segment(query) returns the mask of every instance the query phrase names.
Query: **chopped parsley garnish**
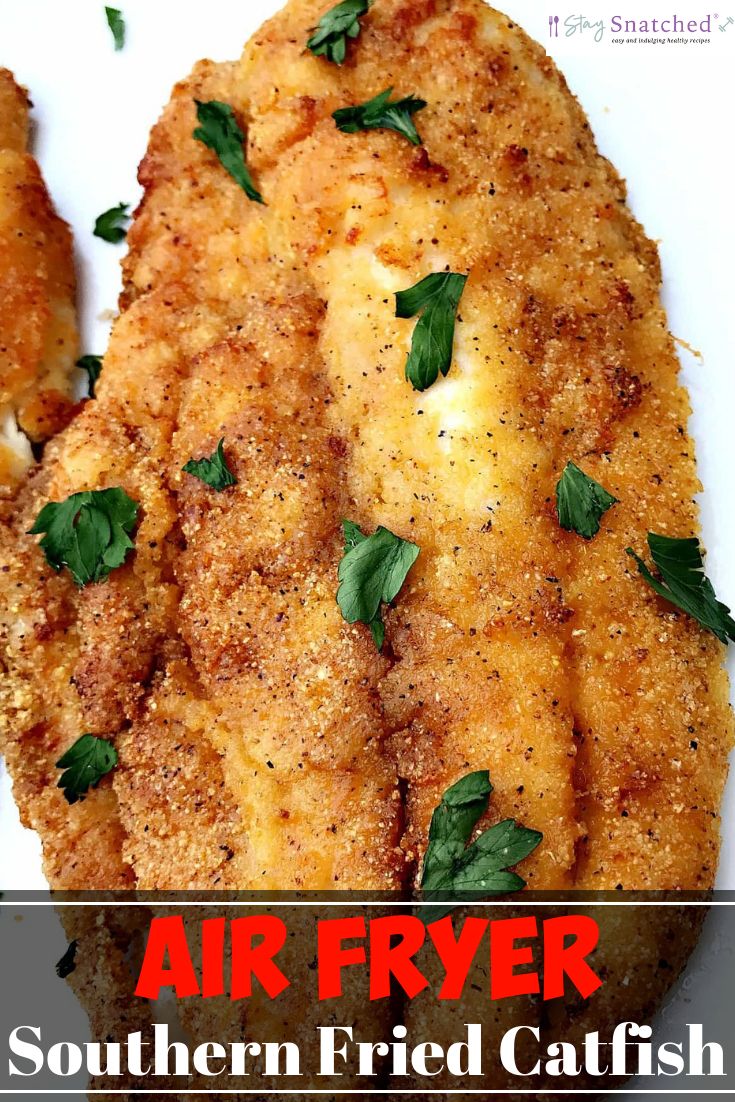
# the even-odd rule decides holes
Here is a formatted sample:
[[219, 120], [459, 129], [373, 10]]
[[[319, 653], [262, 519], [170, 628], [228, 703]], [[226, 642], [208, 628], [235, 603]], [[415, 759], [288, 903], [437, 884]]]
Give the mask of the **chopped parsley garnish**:
[[574, 531], [585, 539], [590, 539], [599, 532], [601, 518], [618, 500], [572, 462], [568, 461], [556, 486], [556, 504], [559, 523], [564, 530]]
[[344, 520], [343, 525], [345, 552], [339, 566], [337, 600], [343, 616], [348, 623], [363, 622], [369, 626], [377, 649], [381, 650], [384, 642], [385, 630], [381, 615], [381, 602], [389, 603], [396, 597], [420, 551], [418, 546], [395, 535], [381, 525], [373, 535], [366, 537], [354, 522]]
[[183, 466], [183, 470], [219, 492], [230, 486], [235, 485], [237, 480], [227, 464], [223, 449], [224, 438], [221, 438], [215, 450], [209, 458], [191, 459]]
[[439, 372], [446, 377], [451, 364], [456, 314], [467, 276], [449, 272], [431, 273], [411, 288], [396, 293], [396, 317], [408, 318], [421, 314], [413, 332], [411, 348], [405, 367], [405, 375], [416, 391], [424, 391], [436, 381]]
[[717, 599], [712, 584], [705, 575], [702, 554], [697, 537], [675, 538], [649, 532], [647, 538], [649, 549], [660, 578], [655, 577], [640, 557], [630, 548], [625, 549], [637, 562], [639, 571], [657, 594], [698, 621], [702, 626], [712, 632], [724, 643], [735, 640], [735, 624], [728, 607]]
[[341, 66], [346, 56], [347, 38], [357, 38], [361, 30], [359, 18], [367, 12], [373, 0], [343, 0], [322, 16], [307, 43], [307, 47], [315, 56], [323, 56], [331, 62]]
[[88, 378], [88, 396], [91, 398], [95, 397], [95, 385], [100, 375], [102, 368], [102, 357], [97, 355], [88, 354], [79, 358], [76, 362], [76, 366], [86, 371]]
[[94, 235], [110, 243], [120, 243], [126, 236], [127, 228], [129, 203], [121, 203], [103, 213], [95, 220]]
[[421, 139], [412, 120], [412, 115], [426, 106], [427, 102], [412, 95], [391, 102], [389, 98], [394, 88], [390, 87], [363, 104], [341, 108], [332, 113], [338, 130], [349, 133], [372, 129], [391, 129], [402, 135], [415, 145], [421, 145]]
[[342, 523], [344, 540], [344, 550], [345, 554], [359, 543], [363, 541], [367, 538], [362, 532], [358, 525], [354, 522], [344, 519]]
[[246, 164], [243, 145], [245, 137], [236, 120], [233, 109], [230, 105], [216, 100], [204, 102], [195, 100], [199, 125], [193, 132], [193, 137], [214, 151], [224, 167], [251, 200], [260, 203], [264, 202], [262, 196], [255, 186]]
[[75, 960], [78, 943], [76, 938], [69, 943], [64, 953], [55, 966], [56, 975], [60, 978], [65, 978], [75, 970], [76, 965]]
[[105, 9], [108, 25], [112, 33], [116, 52], [121, 50], [124, 45], [125, 39], [125, 23], [121, 10], [106, 6]]
[[104, 579], [114, 569], [122, 564], [133, 544], [129, 538], [136, 521], [138, 506], [120, 487], [96, 491], [84, 491], [73, 494], [64, 501], [47, 503], [40, 512], [29, 534], [45, 533], [40, 543], [49, 564], [58, 572], [65, 566], [69, 569], [76, 584], [81, 586]]
[[106, 739], [87, 733], [79, 737], [76, 741], [62, 756], [56, 763], [56, 767], [64, 770], [57, 786], [63, 789], [66, 800], [71, 804], [82, 798], [88, 791], [90, 787], [96, 787], [102, 777], [112, 770], [118, 762], [117, 752], [112, 744]]
[[[470, 839], [482, 815], [486, 812], [493, 789], [487, 770], [479, 770], [466, 775], [446, 790], [432, 817], [421, 882], [424, 898], [442, 898], [451, 893], [461, 898], [465, 893], [502, 894], [519, 890], [526, 886], [525, 881], [509, 868], [528, 856], [541, 842], [543, 835], [539, 832], [522, 826], [511, 819], [504, 820], [486, 830], [470, 843]], [[451, 905], [446, 908], [427, 908], [427, 921], [437, 920], [452, 909]]]

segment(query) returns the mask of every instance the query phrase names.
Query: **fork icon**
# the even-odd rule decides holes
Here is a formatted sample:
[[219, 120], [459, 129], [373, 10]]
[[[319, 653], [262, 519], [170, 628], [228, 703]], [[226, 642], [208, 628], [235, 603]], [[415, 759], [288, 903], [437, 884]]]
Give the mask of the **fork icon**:
[[558, 27], [559, 19], [558, 15], [554, 16], [549, 16], [549, 31], [550, 37], [558, 37]]

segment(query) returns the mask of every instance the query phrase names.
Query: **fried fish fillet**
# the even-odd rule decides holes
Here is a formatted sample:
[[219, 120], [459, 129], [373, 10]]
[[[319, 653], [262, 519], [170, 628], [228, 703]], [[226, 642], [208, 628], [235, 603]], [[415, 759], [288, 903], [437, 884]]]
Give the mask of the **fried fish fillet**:
[[13, 487], [33, 461], [31, 443], [40, 443], [63, 428], [73, 412], [72, 378], [77, 352], [74, 275], [71, 238], [67, 225], [56, 215], [34, 159], [27, 153], [29, 99], [8, 70], [0, 68], [0, 494]]
[[[719, 842], [719, 811], [732, 732], [722, 645], [644, 585], [624, 549], [643, 550], [648, 529], [682, 537], [697, 532], [696, 475], [685, 394], [660, 301], [658, 254], [626, 207], [624, 184], [596, 149], [586, 117], [547, 55], [511, 21], [476, 0], [383, 0], [371, 8], [342, 68], [310, 55], [303, 45], [323, 10], [322, 0], [294, 0], [256, 35], [236, 64], [202, 63], [174, 92], [140, 169], [145, 196], [129, 234], [124, 311], [114, 328], [96, 398], [53, 443], [9, 510], [3, 535], [4, 742], [24, 820], [42, 833], [48, 879], [57, 887], [403, 888], [419, 873], [430, 815], [447, 786], [471, 769], [489, 769], [495, 788], [486, 823], [511, 816], [545, 835], [521, 871], [538, 888], [704, 889], [713, 883]], [[42, 505], [82, 489], [121, 486], [142, 506], [133, 555], [104, 582], [80, 589], [50, 569], [26, 532]], [[365, 626], [344, 624], [335, 601], [343, 516], [371, 531], [382, 524], [422, 550], [386, 622], [386, 645], [379, 655]], [[444, 268], [467, 273], [449, 375], [424, 393], [413, 392], [403, 374], [413, 323], [395, 318], [394, 293]], [[266, 204], [251, 203], [208, 148], [193, 139], [196, 99], [228, 102], [247, 130], [247, 159]], [[560, 529], [552, 503], [555, 481], [571, 459], [620, 499], [590, 543]], [[330, 116], [336, 108], [365, 101], [389, 86], [428, 101], [416, 120], [424, 144], [416, 149], [393, 131], [340, 133]], [[84, 730], [114, 739], [121, 762], [82, 803], [68, 809], [56, 785], [55, 759]], [[187, 459], [209, 454], [221, 437], [238, 484], [220, 495], [181, 471]]]

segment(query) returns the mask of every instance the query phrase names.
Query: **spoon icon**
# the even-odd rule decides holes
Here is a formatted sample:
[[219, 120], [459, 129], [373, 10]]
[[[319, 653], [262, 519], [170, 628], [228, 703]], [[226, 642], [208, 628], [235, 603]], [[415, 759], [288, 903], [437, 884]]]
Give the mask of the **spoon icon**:
[[558, 15], [554, 16], [549, 16], [549, 31], [550, 37], [558, 37], [558, 27], [559, 19]]

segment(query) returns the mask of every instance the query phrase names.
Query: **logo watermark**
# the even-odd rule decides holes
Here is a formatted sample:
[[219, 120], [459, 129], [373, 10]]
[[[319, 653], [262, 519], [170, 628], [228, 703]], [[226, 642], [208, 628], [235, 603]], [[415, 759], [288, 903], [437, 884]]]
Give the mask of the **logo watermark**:
[[[588, 20], [583, 14], [578, 15], [568, 15], [561, 22], [563, 35], [568, 38], [578, 33], [584, 35], [590, 31], [595, 42], [601, 42], [605, 29], [604, 19]], [[559, 15], [549, 16], [550, 37], [558, 38], [560, 19]]]
[[665, 18], [657, 17], [626, 16], [617, 14], [607, 17], [591, 17], [582, 12], [564, 15], [552, 14], [548, 15], [548, 37], [552, 39], [575, 38], [600, 43], [608, 36], [613, 43], [639, 42], [643, 43], [662, 42], [675, 44], [694, 43], [701, 44], [709, 42], [714, 34], [727, 31], [735, 22], [735, 18], [715, 12], [688, 18], [674, 14]]

